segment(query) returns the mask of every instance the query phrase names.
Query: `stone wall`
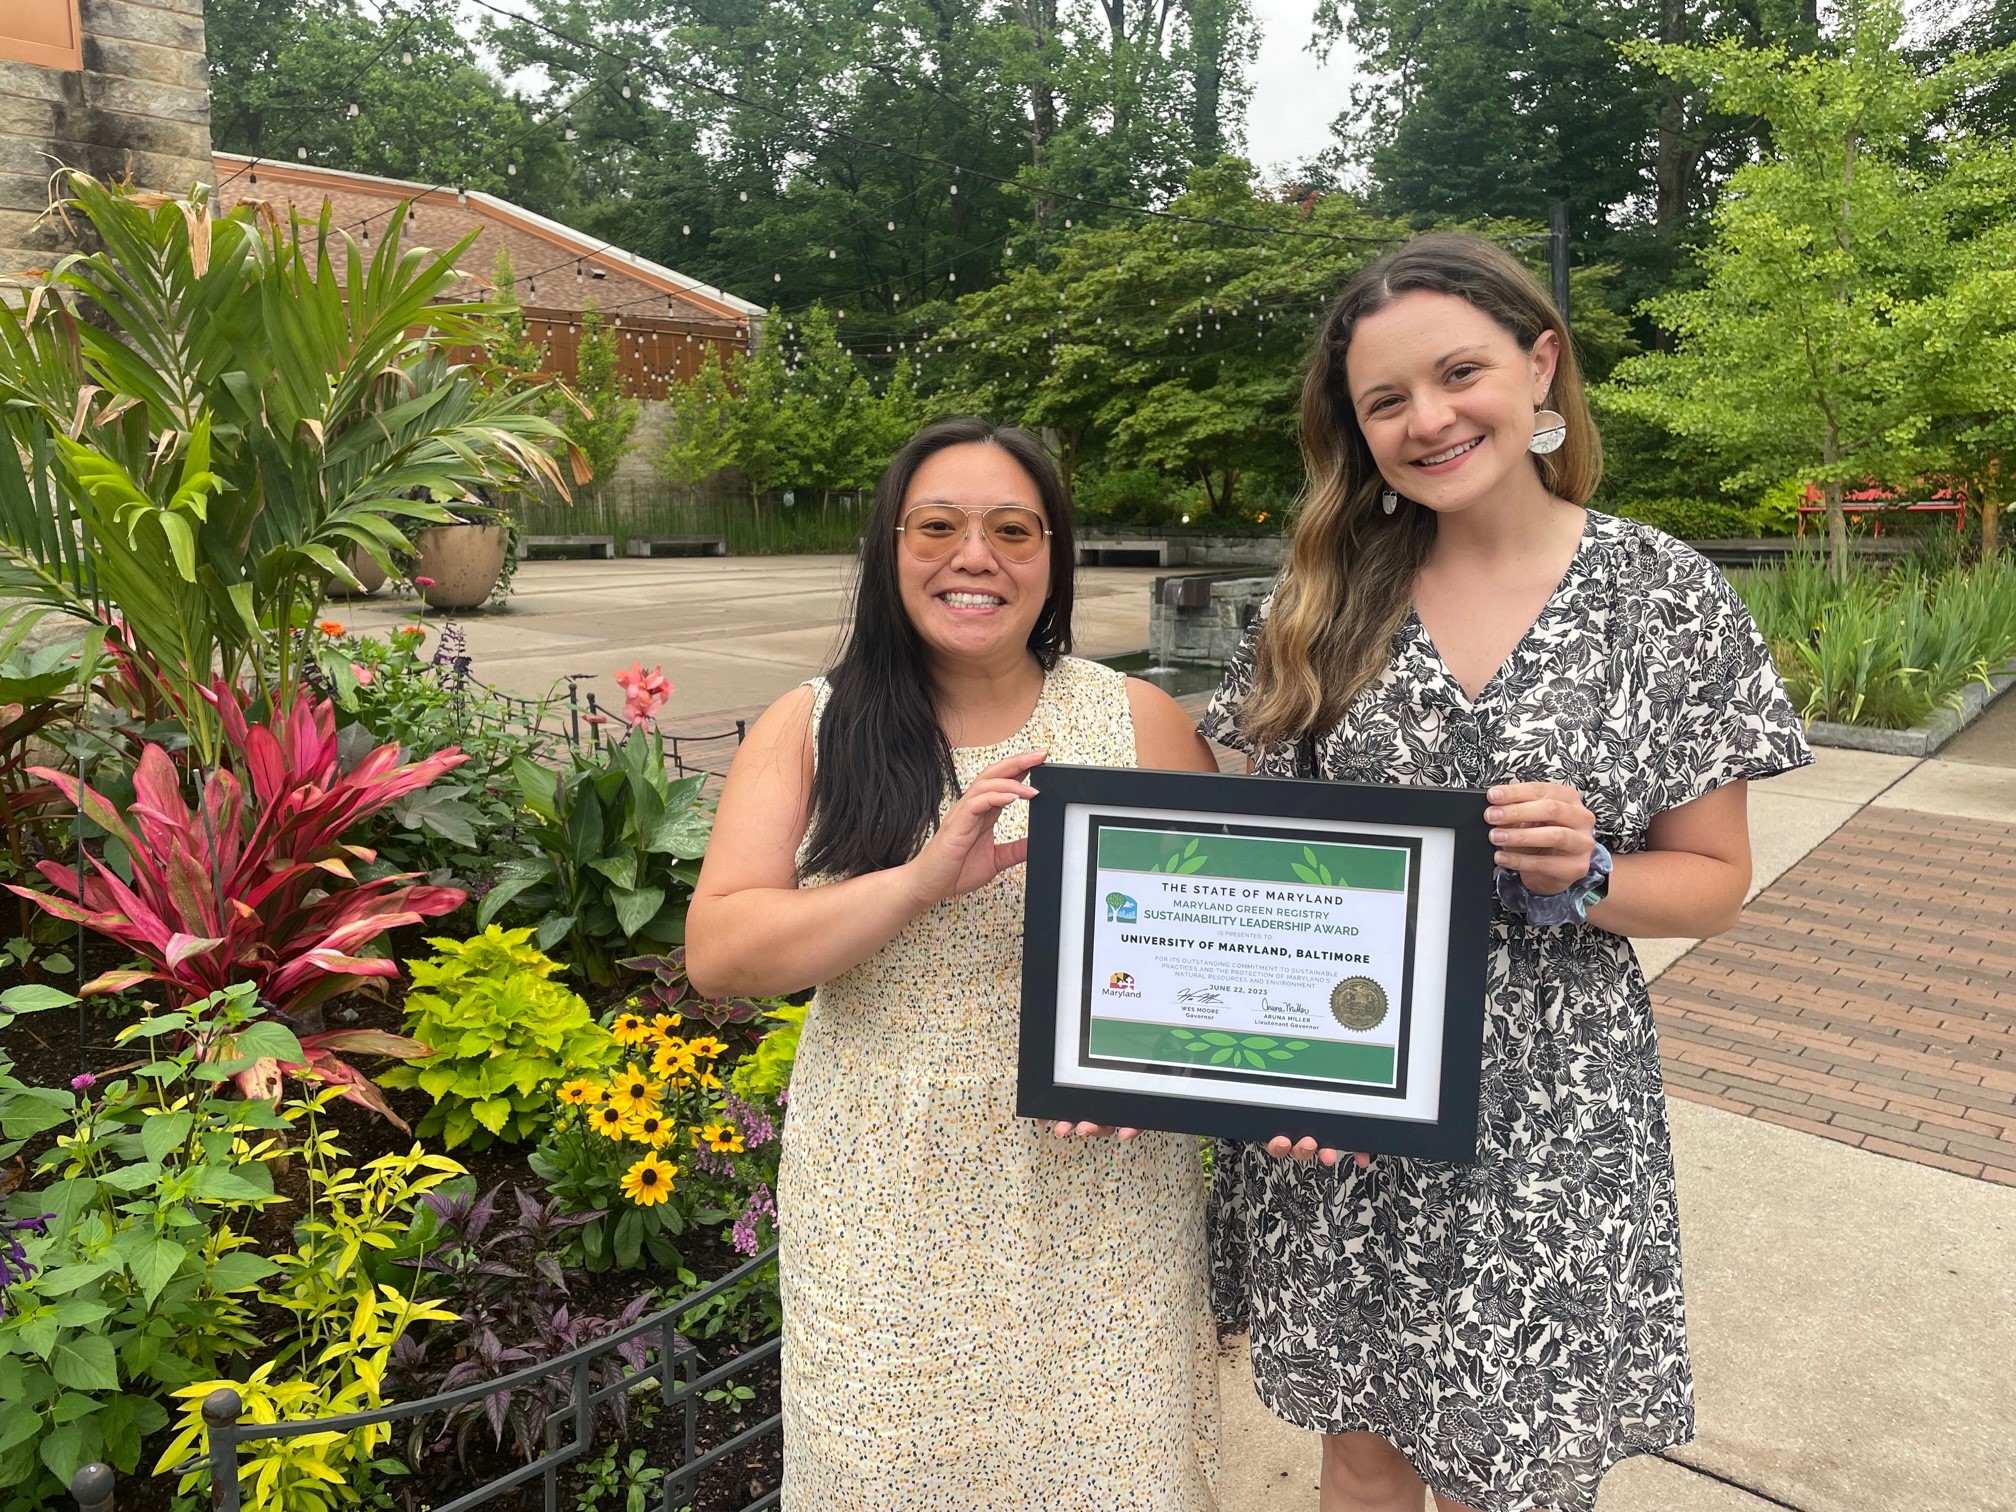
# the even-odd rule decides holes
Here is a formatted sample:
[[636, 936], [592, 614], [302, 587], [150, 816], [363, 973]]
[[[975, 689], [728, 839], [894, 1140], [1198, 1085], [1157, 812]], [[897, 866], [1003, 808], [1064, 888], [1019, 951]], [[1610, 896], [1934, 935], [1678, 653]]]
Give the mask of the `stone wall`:
[[1285, 535], [1225, 534], [1181, 530], [1165, 532], [1141, 529], [1119, 530], [1093, 527], [1080, 529], [1075, 533], [1082, 560], [1096, 559], [1108, 550], [1127, 552], [1131, 548], [1155, 552], [1159, 565], [1213, 568], [1253, 567], [1276, 571], [1286, 560], [1288, 541]]
[[81, 0], [82, 69], [61, 69], [12, 60], [0, 39], [0, 280], [29, 268], [44, 267], [70, 246], [60, 223], [44, 220], [50, 175], [60, 165], [177, 193], [213, 180], [202, 0]]
[[1229, 574], [1174, 576], [1155, 579], [1151, 596], [1150, 652], [1155, 664], [1198, 663], [1222, 666], [1230, 662], [1274, 582], [1274, 577]]

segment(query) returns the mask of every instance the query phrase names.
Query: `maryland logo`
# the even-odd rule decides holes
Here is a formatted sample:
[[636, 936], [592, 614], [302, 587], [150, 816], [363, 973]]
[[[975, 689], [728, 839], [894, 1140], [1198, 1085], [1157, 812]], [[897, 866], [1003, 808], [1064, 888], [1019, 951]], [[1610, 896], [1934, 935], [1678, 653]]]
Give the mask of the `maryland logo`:
[[1124, 971], [1115, 971], [1111, 976], [1108, 983], [1109, 989], [1119, 991], [1133, 991], [1136, 987], [1135, 979], [1128, 973]]

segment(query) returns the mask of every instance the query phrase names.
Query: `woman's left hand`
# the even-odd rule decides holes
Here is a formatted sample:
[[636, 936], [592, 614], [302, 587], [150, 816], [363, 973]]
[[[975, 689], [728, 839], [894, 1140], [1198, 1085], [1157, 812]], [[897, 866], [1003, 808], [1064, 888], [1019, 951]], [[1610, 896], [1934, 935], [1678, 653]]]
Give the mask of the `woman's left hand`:
[[1496, 865], [1517, 873], [1528, 891], [1536, 895], [1558, 894], [1589, 874], [1595, 844], [1593, 815], [1575, 788], [1561, 783], [1529, 782], [1496, 786], [1488, 790], [1485, 818], [1492, 827], [1490, 834]]

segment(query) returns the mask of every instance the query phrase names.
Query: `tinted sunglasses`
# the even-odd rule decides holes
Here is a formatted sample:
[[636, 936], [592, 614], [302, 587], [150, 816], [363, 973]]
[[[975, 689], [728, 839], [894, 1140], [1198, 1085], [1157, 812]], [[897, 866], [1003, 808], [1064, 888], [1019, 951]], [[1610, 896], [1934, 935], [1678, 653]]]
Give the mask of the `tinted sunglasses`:
[[947, 557], [963, 542], [972, 526], [972, 517], [979, 516], [979, 527], [988, 546], [1000, 560], [1017, 563], [1029, 562], [1041, 553], [1052, 533], [1041, 514], [1027, 507], [1007, 505], [971, 510], [952, 505], [932, 504], [918, 506], [906, 511], [896, 529], [913, 558], [929, 563]]

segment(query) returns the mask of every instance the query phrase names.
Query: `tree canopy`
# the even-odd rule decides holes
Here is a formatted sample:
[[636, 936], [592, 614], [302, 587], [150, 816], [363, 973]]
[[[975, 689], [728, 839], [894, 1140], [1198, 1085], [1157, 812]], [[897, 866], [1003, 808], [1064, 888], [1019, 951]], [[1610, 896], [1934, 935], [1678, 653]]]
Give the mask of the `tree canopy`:
[[1990, 412], [2010, 396], [2002, 364], [2016, 319], [2016, 142], [1961, 132], [1934, 139], [1927, 130], [1958, 99], [2016, 70], [2016, 48], [1957, 57], [1923, 71], [1900, 49], [1904, 21], [1898, 0], [1851, 0], [1838, 56], [1791, 56], [1782, 49], [1639, 47], [1635, 55], [1707, 92], [1721, 108], [1753, 114], [1770, 128], [1772, 154], [1733, 173], [1702, 255], [1703, 284], [1658, 296], [1646, 308], [1678, 340], [1674, 351], [1646, 354], [1621, 365], [1608, 404], [1664, 425], [1724, 460], [1730, 485], [1759, 488], [1794, 476], [1824, 487], [1836, 562], [1846, 570], [1842, 492], [1865, 479], [1906, 485], [1944, 462], [1939, 426], [1943, 415]]

